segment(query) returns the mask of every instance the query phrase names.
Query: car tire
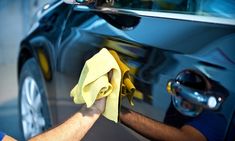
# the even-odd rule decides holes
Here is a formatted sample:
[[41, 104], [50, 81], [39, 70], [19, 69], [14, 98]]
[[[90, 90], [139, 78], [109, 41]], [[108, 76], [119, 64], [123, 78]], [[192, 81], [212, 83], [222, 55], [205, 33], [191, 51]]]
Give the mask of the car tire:
[[19, 106], [20, 124], [25, 141], [26, 140], [44, 131], [50, 127], [50, 118], [46, 95], [43, 76], [40, 70], [39, 66], [34, 58], [30, 58], [32, 59], [27, 60], [22, 67], [19, 78]]

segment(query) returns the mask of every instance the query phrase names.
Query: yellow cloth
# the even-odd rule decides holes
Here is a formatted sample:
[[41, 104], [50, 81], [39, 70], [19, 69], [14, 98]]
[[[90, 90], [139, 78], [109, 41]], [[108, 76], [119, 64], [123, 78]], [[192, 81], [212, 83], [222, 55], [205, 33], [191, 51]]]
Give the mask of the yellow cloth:
[[132, 82], [131, 83], [131, 79], [129, 73], [130, 69], [121, 61], [117, 53], [113, 50], [109, 50], [109, 51], [115, 59], [121, 70], [122, 75], [121, 86], [121, 92], [122, 96], [127, 96], [127, 97], [129, 101], [132, 106], [134, 105], [133, 100], [134, 93], [136, 89]]
[[[119, 121], [118, 120], [118, 111], [119, 97], [121, 78], [121, 71], [117, 63], [114, 58], [109, 52], [107, 49], [103, 48], [103, 49], [86, 62], [81, 73], [78, 84], [73, 88], [70, 95], [74, 98], [74, 103], [79, 104], [81, 104], [86, 103], [87, 107], [90, 107], [94, 104], [95, 100], [107, 96], [105, 110], [103, 114], [105, 117], [115, 122]], [[112, 70], [113, 72], [113, 76], [112, 74], [111, 82], [109, 82], [108, 77], [108, 73]]]

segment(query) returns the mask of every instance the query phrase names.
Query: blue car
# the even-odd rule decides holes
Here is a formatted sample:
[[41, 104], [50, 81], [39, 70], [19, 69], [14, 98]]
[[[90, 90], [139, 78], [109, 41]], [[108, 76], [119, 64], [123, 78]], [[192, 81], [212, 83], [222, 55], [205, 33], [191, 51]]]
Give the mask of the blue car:
[[[127, 98], [123, 97], [120, 109], [128, 109], [133, 111], [153, 120], [179, 129], [190, 120], [197, 119], [205, 113], [211, 113], [213, 122], [213, 115], [221, 115], [226, 122], [217, 122], [221, 128], [220, 140], [230, 140], [235, 124], [235, 103], [235, 90], [233, 90], [235, 79], [235, 2], [231, 0], [126, 0], [89, 0], [65, 1], [57, 0], [44, 6], [37, 14], [33, 24], [25, 37], [21, 42], [18, 57], [19, 110], [21, 127], [25, 140], [59, 124], [79, 110], [81, 106], [74, 104], [70, 94], [71, 89], [77, 84], [82, 69], [86, 60], [103, 48], [110, 49], [116, 51], [120, 58], [130, 69], [130, 77], [137, 90], [133, 94], [134, 107], [130, 105]], [[115, 124], [102, 116], [83, 140], [148, 140], [151, 139], [137, 131], [123, 122]], [[203, 128], [211, 128], [205, 124]]]

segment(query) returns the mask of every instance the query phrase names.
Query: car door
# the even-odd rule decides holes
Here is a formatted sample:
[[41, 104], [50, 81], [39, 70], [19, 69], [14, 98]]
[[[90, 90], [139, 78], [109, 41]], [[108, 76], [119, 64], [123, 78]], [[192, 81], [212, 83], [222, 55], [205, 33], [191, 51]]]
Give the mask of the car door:
[[[134, 106], [130, 106], [129, 102], [124, 98], [122, 102], [123, 106], [133, 110], [157, 121], [164, 122], [171, 121], [172, 126], [180, 127], [185, 123], [185, 119], [193, 118], [189, 116], [182, 116], [182, 123], [178, 120], [178, 116], [174, 116], [176, 109], [172, 114], [170, 109], [174, 108], [172, 104], [173, 97], [167, 93], [167, 85], [170, 79], [176, 80], [180, 72], [191, 70], [198, 72], [210, 80], [211, 84], [220, 93], [226, 93], [227, 96], [220, 109], [211, 111], [220, 113], [225, 116], [228, 123], [231, 119], [233, 108], [234, 92], [232, 83], [235, 79], [234, 69], [235, 59], [232, 55], [235, 51], [233, 47], [235, 39], [235, 31], [234, 20], [223, 17], [207, 17], [196, 15], [187, 15], [188, 12], [195, 14], [198, 7], [205, 7], [206, 4], [189, 1], [162, 4], [146, 1], [129, 1], [125, 3], [121, 1], [113, 4], [97, 1], [95, 8], [85, 6], [75, 5], [70, 15], [67, 20], [66, 26], [62, 37], [60, 46], [58, 47], [57, 62], [58, 83], [57, 88], [58, 100], [62, 101], [57, 111], [70, 107], [69, 111], [64, 111], [59, 114], [59, 120], [63, 120], [80, 107], [74, 105], [69, 95], [70, 91], [78, 81], [83, 66], [86, 60], [96, 53], [100, 48], [106, 48], [115, 50], [123, 61], [130, 69], [132, 79], [136, 88], [136, 92], [134, 96]], [[143, 139], [142, 137], [119, 124], [116, 125], [103, 118], [93, 128], [93, 134], [89, 133], [86, 139], [99, 138], [107, 137], [108, 140], [113, 136], [118, 136], [119, 133], [126, 136], [119, 137], [124, 140], [135, 139]], [[116, 130], [117, 132], [103, 130], [104, 125], [108, 129]], [[189, 86], [189, 89], [195, 89], [194, 86]], [[203, 11], [210, 11], [210, 8]]]
[[[107, 24], [106, 22], [95, 14], [87, 11], [79, 10], [75, 8], [73, 12], [72, 12], [67, 21], [67, 24], [64, 31], [64, 34], [61, 40], [61, 44], [58, 49], [57, 62], [57, 72], [56, 76], [57, 88], [57, 106], [58, 121], [62, 121], [67, 118], [74, 113], [80, 109], [80, 105], [75, 105], [72, 99], [69, 95], [71, 90], [78, 82], [79, 77], [83, 66], [86, 60], [96, 53], [100, 48], [99, 48], [103, 41], [95, 36], [91, 36], [88, 30], [100, 24]], [[114, 124], [113, 122], [109, 121], [102, 116], [96, 123], [94, 127], [88, 133], [85, 138], [85, 140], [103, 139], [112, 140], [142, 140], [146, 138], [144, 138], [125, 127], [119, 124]]]

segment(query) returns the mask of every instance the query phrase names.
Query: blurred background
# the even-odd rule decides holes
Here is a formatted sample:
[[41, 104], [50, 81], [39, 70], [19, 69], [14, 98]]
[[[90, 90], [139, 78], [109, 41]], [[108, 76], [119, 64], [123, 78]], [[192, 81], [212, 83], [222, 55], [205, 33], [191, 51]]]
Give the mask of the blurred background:
[[18, 49], [20, 41], [23, 36], [23, 20], [21, 8], [21, 0], [1, 0], [0, 3], [0, 41], [0, 131], [4, 132], [9, 135], [14, 137], [19, 140], [21, 140], [21, 133], [19, 127], [17, 103], [17, 99], [18, 91], [17, 81], [16, 66]]
[[32, 21], [35, 12], [46, 3], [51, 0], [0, 0], [0, 131], [4, 132], [9, 135], [19, 140], [23, 140], [19, 126], [18, 115], [18, 99], [17, 101], [18, 91], [17, 74], [16, 70], [17, 66], [17, 56], [20, 42], [25, 35], [26, 35]]

